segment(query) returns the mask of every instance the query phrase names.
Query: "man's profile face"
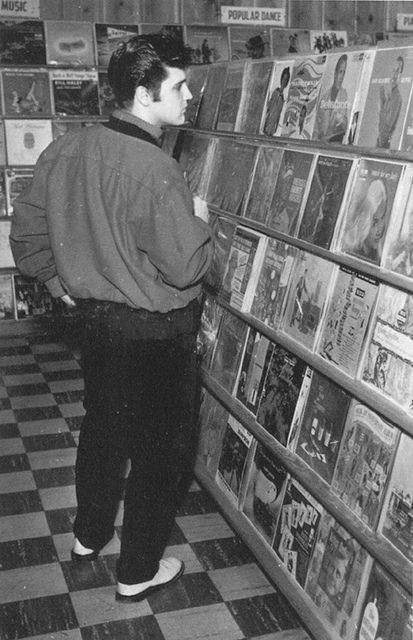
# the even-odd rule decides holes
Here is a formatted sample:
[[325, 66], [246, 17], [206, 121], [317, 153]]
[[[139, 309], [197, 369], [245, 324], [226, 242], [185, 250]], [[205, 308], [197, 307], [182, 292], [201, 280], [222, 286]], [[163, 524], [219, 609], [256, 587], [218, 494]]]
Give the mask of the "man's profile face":
[[159, 126], [172, 125], [182, 125], [185, 121], [185, 111], [188, 103], [192, 95], [186, 84], [186, 72], [182, 69], [171, 67], [167, 67], [168, 74], [166, 78], [162, 83], [160, 88], [159, 99], [158, 101], [151, 100], [148, 116], [151, 123]]

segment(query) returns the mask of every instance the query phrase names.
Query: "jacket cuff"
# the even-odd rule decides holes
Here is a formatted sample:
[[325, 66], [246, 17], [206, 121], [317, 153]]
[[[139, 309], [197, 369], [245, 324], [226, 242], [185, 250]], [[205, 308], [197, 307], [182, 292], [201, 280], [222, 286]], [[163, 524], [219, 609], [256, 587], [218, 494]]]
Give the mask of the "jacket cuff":
[[54, 277], [50, 279], [44, 283], [47, 288], [52, 296], [52, 297], [57, 298], [61, 297], [67, 293], [62, 286], [60, 280], [58, 276], [54, 276]]

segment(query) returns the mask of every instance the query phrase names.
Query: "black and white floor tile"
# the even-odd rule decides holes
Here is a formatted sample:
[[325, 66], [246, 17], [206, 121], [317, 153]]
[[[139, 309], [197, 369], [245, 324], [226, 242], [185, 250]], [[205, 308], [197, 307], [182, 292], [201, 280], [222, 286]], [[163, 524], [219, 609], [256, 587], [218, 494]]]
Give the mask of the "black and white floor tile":
[[185, 503], [177, 517], [167, 552], [184, 560], [187, 570], [178, 582], [138, 604], [115, 602], [115, 570], [122, 515], [121, 507], [118, 515], [116, 536], [96, 561], [85, 565], [71, 562], [72, 528], [75, 511], [74, 469], [78, 432], [83, 412], [82, 398], [83, 380], [77, 352], [62, 342], [39, 336], [0, 339], [0, 640], [184, 640], [310, 640], [296, 614], [257, 564], [251, 552], [227, 523], [210, 496], [194, 481]]

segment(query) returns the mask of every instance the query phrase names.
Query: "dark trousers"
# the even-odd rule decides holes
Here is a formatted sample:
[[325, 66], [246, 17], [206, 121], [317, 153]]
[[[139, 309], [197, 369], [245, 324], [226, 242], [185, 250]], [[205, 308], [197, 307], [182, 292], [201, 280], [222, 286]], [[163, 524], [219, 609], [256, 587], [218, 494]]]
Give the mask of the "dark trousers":
[[192, 467], [195, 444], [195, 411], [197, 391], [196, 334], [194, 330], [163, 337], [162, 331], [143, 331], [131, 332], [131, 309], [126, 309], [127, 321], [120, 306], [108, 304], [87, 314], [82, 355], [85, 386], [85, 416], [81, 427], [76, 466], [76, 489], [78, 508], [73, 532], [85, 547], [101, 549], [114, 535], [114, 522], [122, 490], [125, 461], [130, 458], [130, 471], [126, 481], [120, 555], [117, 567], [117, 577], [120, 582], [131, 584], [150, 580], [157, 571]]

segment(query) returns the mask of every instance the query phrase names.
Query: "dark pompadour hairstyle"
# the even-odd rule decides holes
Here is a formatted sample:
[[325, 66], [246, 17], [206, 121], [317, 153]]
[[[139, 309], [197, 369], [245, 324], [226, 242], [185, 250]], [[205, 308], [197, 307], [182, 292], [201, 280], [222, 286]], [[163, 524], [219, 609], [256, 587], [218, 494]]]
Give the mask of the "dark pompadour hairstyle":
[[184, 69], [190, 65], [190, 50], [180, 41], [172, 36], [157, 33], [136, 36], [121, 44], [114, 52], [111, 57], [108, 68], [108, 79], [118, 104], [122, 107], [126, 106], [133, 101], [137, 86], [143, 86], [152, 93], [155, 100], [159, 99], [160, 85], [167, 76], [167, 67], [172, 67]]

